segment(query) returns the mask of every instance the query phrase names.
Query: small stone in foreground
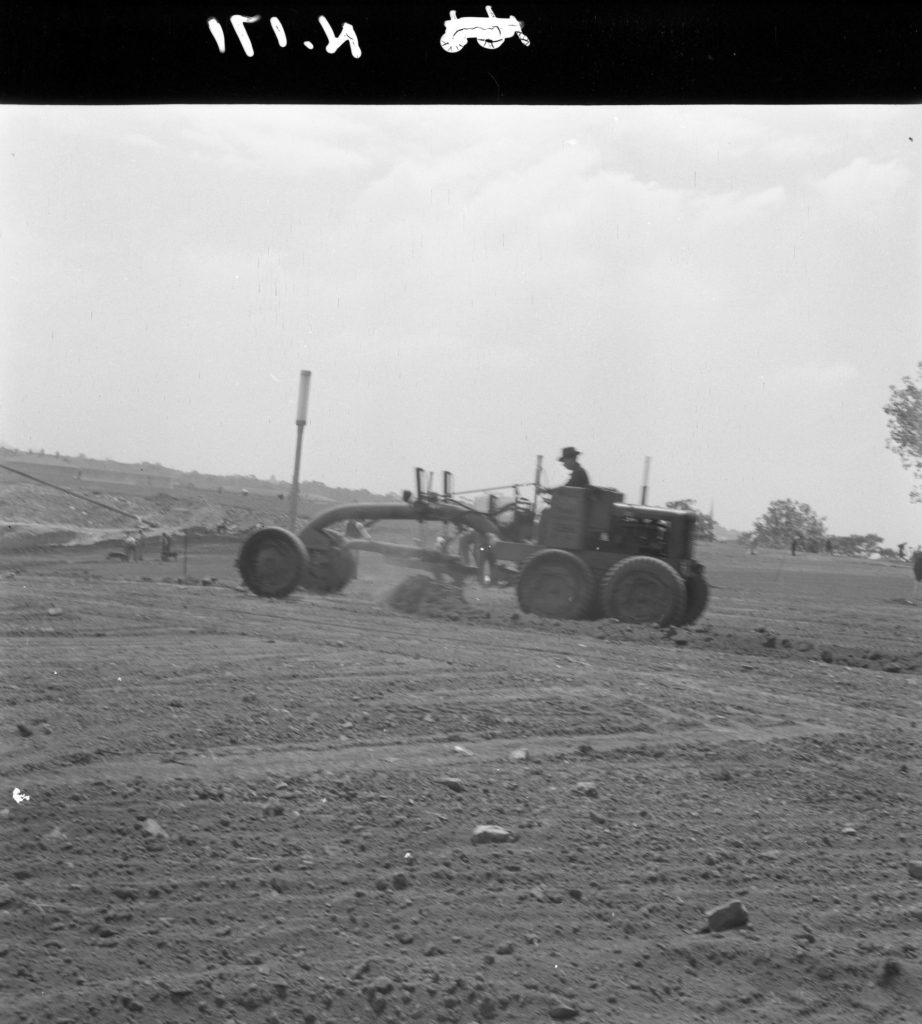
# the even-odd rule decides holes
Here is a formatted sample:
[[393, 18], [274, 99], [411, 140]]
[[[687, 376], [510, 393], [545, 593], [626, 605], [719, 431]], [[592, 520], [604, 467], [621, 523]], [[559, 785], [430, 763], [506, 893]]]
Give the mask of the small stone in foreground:
[[471, 837], [474, 844], [510, 842], [513, 837], [511, 832], [499, 826], [488, 824], [476, 826]]
[[922, 880], [922, 861], [915, 860], [908, 863], [908, 871], [911, 878]]
[[749, 919], [748, 913], [740, 900], [732, 900], [725, 904], [707, 911], [707, 924], [706, 931], [717, 932], [746, 925]]
[[146, 818], [141, 826], [142, 830], [153, 837], [168, 838], [166, 831], [162, 828], [156, 820], [151, 818]]
[[509, 753], [509, 760], [514, 762], [517, 761], [524, 761], [528, 759], [528, 752], [526, 748], [518, 748]]
[[463, 792], [466, 788], [461, 779], [453, 777], [440, 777], [433, 780], [438, 784], [443, 786], [454, 792]]
[[570, 1004], [557, 1000], [552, 1005], [549, 1010], [549, 1016], [555, 1020], [567, 1020], [572, 1019], [579, 1015], [579, 1009]]

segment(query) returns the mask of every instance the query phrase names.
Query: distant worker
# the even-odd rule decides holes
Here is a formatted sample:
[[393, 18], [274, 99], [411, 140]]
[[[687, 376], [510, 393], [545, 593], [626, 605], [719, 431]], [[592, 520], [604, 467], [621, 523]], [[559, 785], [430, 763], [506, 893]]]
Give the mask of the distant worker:
[[911, 598], [909, 600], [909, 604], [914, 604], [916, 599], [922, 578], [922, 547], [917, 547], [914, 551], [910, 562], [912, 569], [914, 580], [914, 585]]
[[130, 562], [136, 560], [137, 554], [137, 541], [134, 535], [130, 531], [126, 533], [124, 543], [126, 559]]
[[906, 556], [905, 551], [907, 545], [906, 542], [901, 542], [897, 548], [898, 552], [898, 556], [901, 560], [905, 560]]
[[458, 556], [462, 564], [467, 566], [472, 564], [472, 551], [478, 540], [476, 531], [472, 528], [464, 524], [458, 523], [457, 528], [458, 532], [457, 537]]
[[164, 532], [161, 537], [161, 561], [167, 561], [170, 559], [172, 552], [172, 546], [171, 539], [168, 533]]

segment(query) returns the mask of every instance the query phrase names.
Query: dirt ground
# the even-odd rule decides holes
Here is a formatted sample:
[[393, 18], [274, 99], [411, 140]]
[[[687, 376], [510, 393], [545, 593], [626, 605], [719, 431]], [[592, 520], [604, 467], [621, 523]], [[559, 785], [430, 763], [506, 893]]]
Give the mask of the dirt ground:
[[[363, 553], [356, 582], [340, 595], [261, 600], [241, 588], [233, 565], [238, 542], [199, 541], [176, 562], [113, 563], [101, 547], [0, 553], [3, 708], [0, 743], [2, 859], [0, 961], [6, 1021], [339, 1024], [346, 1022], [714, 1021], [914, 1022], [922, 1019], [922, 909], [919, 733], [922, 605], [908, 604], [913, 579], [906, 566], [706, 544], [699, 551], [713, 589], [709, 610], [691, 629], [626, 627], [613, 622], [554, 623], [519, 614], [512, 590], [471, 585], [407, 612], [388, 605], [388, 595], [410, 572]], [[708, 931], [710, 910], [740, 900], [749, 921]]]

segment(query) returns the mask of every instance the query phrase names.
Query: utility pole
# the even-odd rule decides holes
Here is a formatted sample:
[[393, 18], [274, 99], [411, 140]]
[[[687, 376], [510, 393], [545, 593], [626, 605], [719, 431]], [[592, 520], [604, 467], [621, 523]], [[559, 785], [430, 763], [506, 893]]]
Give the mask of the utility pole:
[[289, 525], [292, 532], [297, 532], [297, 515], [299, 484], [300, 464], [302, 448], [303, 434], [307, 418], [307, 407], [311, 376], [311, 372], [302, 370], [300, 376], [299, 392], [296, 418], [297, 434], [295, 459], [291, 492]]
[[533, 517], [537, 512], [538, 497], [540, 489], [543, 463], [543, 456], [539, 454], [536, 458], [536, 462], [534, 484], [534, 492], [532, 508]]
[[644, 460], [644, 470], [640, 504], [645, 506], [647, 503], [647, 498], [649, 479], [651, 458], [647, 455]]

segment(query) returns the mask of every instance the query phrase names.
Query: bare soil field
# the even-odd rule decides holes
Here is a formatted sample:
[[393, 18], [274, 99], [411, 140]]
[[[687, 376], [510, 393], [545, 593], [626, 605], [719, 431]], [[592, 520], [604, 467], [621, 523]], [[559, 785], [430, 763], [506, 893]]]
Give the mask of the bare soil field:
[[[103, 546], [0, 552], [3, 709], [0, 762], [3, 786], [0, 969], [4, 1020], [53, 1024], [126, 1021], [285, 1024], [591, 1021], [914, 1022], [922, 1020], [922, 838], [920, 830], [922, 607], [908, 604], [913, 579], [907, 566], [703, 544], [698, 553], [712, 586], [711, 606], [695, 627], [634, 628], [609, 621], [560, 623], [520, 614], [512, 590], [468, 584], [462, 593], [441, 591], [410, 614], [387, 601], [408, 572], [363, 553], [357, 580], [339, 595], [260, 599], [241, 588], [234, 565], [239, 540], [198, 539], [176, 562], [114, 563]], [[733, 900], [746, 912], [724, 929], [708, 912]]]

